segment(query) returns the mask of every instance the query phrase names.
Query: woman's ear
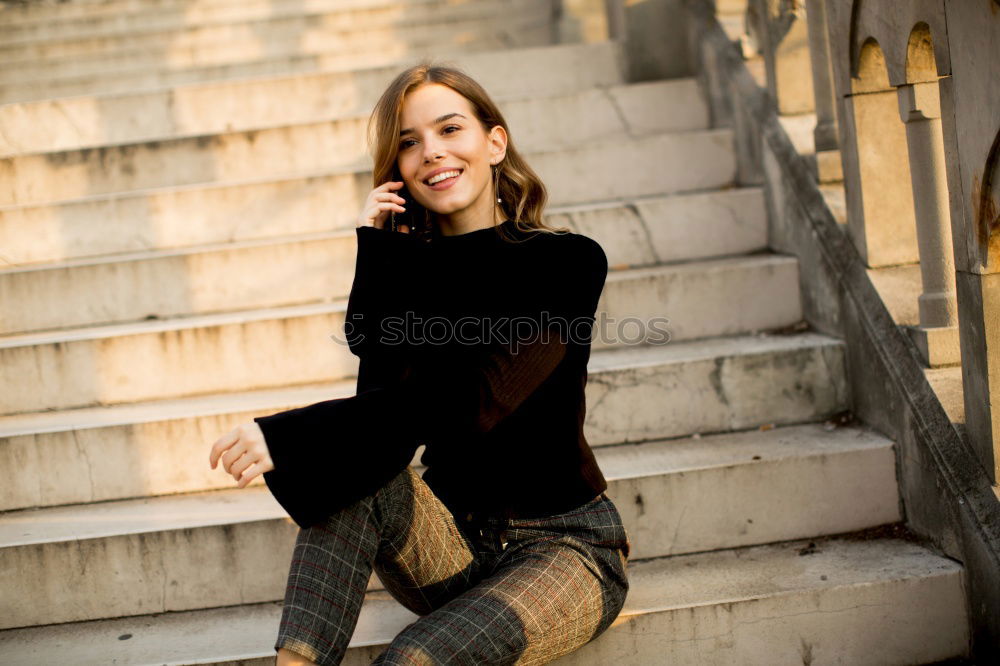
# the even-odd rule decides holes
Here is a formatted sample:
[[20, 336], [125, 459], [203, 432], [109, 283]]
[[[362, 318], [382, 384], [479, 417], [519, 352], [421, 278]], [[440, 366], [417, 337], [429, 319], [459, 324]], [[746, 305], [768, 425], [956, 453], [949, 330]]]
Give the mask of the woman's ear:
[[491, 154], [492, 164], [498, 164], [505, 158], [508, 139], [507, 131], [501, 125], [496, 125], [490, 132], [488, 139]]

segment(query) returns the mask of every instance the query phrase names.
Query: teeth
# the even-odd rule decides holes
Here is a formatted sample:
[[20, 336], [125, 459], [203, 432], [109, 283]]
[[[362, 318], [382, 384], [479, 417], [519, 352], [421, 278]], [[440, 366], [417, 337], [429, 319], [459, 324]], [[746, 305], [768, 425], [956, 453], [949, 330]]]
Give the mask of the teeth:
[[429, 185], [433, 185], [441, 181], [451, 177], [457, 177], [460, 172], [458, 171], [447, 171], [436, 175], [427, 181]]

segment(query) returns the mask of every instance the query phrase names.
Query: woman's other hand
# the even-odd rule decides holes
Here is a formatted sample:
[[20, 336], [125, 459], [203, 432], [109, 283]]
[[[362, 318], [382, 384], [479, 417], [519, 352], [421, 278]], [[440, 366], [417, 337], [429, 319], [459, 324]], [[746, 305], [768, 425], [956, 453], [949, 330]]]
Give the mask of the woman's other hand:
[[[400, 181], [389, 181], [373, 189], [367, 197], [357, 221], [357, 227], [368, 226], [373, 226], [380, 229], [384, 229], [391, 214], [395, 212], [405, 212], [406, 200], [394, 192], [403, 187], [404, 183]], [[409, 234], [408, 225], [400, 224], [398, 230]]]
[[256, 422], [252, 421], [238, 426], [215, 441], [210, 451], [210, 468], [215, 469], [221, 456], [223, 467], [238, 483], [238, 487], [242, 488], [259, 475], [274, 469], [274, 465], [270, 456], [262, 430]]

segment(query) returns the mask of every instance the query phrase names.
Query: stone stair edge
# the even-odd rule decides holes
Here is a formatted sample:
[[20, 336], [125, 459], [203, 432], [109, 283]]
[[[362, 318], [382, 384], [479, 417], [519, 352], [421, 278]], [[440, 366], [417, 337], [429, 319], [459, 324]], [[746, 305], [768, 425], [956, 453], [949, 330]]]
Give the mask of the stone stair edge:
[[[265, 247], [278, 247], [283, 245], [306, 242], [341, 239], [355, 236], [357, 227], [340, 226], [324, 230], [192, 245], [100, 254], [56, 261], [34, 262], [19, 264], [0, 264], [0, 277], [6, 274], [38, 272], [49, 270], [60, 270], [115, 263], [126, 263]], [[597, 202], [590, 204], [554, 207], [544, 214], [545, 219], [569, 214], [601, 210], [628, 209], [634, 204], [654, 203], [703, 196], [702, 192], [681, 192], [673, 194], [633, 197], [626, 201], [614, 202]], [[653, 266], [636, 266], [620, 267], [613, 264], [609, 269], [615, 273], [643, 270], [655, 272], [657, 268], [731, 259], [759, 257], [763, 255], [791, 256], [775, 252], [757, 252], [737, 255], [663, 261]], [[738, 196], [758, 189], [753, 187], [742, 187], [716, 193], [722, 196], [729, 194]], [[545, 220], [548, 225], [561, 226], [550, 220]], [[5, 336], [0, 335], [0, 343]]]
[[232, 188], [286, 182], [293, 182], [333, 176], [344, 176], [371, 173], [370, 163], [331, 167], [320, 171], [312, 171], [222, 182], [218, 181], [211, 181], [125, 190], [106, 193], [98, 193], [51, 201], [39, 201], [11, 204], [0, 204], [0, 213], [22, 209], [41, 208], [71, 204], [89, 203], [182, 192]]
[[[126, 149], [138, 146], [157, 145], [173, 142], [194, 141], [268, 131], [319, 126], [334, 123], [349, 123], [367, 120], [371, 113], [351, 113], [326, 117], [302, 120], [289, 123], [262, 123], [242, 128], [216, 132], [193, 132], [123, 141], [113, 141], [97, 144], [87, 144], [69, 148], [6, 153], [0, 151], [0, 161], [13, 158], [41, 156], [47, 157], [112, 149]], [[542, 99], [551, 101], [569, 98], [595, 91], [606, 91], [610, 92], [640, 90], [657, 87], [668, 89], [698, 84], [692, 76], [652, 81], [622, 82], [608, 85], [595, 85], [570, 93], [558, 92], [541, 98], [537, 95], [499, 95], [492, 98], [500, 106], [532, 102]], [[637, 136], [662, 133], [680, 134], [701, 132], [724, 128], [705, 127], [701, 128], [677, 129], [641, 133]], [[17, 205], [0, 205], [0, 211]]]
[[[393, 71], [413, 60], [415, 56], [411, 55], [393, 62], [361, 68], [338, 68], [315, 71], [280, 74], [252, 75], [246, 76], [135, 89], [127, 92], [117, 91], [67, 95], [37, 99], [0, 103], [0, 112], [6, 107], [41, 104], [63, 101], [142, 97], [151, 94], [173, 93], [205, 88], [217, 88], [235, 84], [244, 85], [249, 83], [292, 80], [296, 79], [317, 78], [333, 75], [352, 75], [362, 72]], [[595, 43], [567, 43], [522, 47], [515, 49], [498, 49], [460, 54], [449, 53], [445, 58], [450, 62], [464, 58], [485, 59], [515, 52], [520, 53], [544, 51], [596, 51], [611, 50], [616, 53], [621, 48], [614, 42], [599, 42]]]
[[[808, 539], [800, 539], [706, 552], [629, 561], [630, 594], [620, 616], [610, 628], [609, 635], [638, 616], [679, 609], [702, 607], [729, 607], [737, 603], [798, 594], [816, 594], [846, 588], [861, 588], [882, 582], [911, 581], [962, 575], [961, 565], [924, 546], [891, 536], [860, 542], [847, 534]], [[136, 642], [123, 644], [111, 639], [126, 636], [155, 643], [146, 650], [157, 650], [157, 644], [192, 645], [196, 653], [164, 659], [162, 651], [128, 661], [134, 664], [230, 664], [249, 659], [274, 659], [273, 642], [282, 607], [278, 600], [250, 604], [29, 627], [0, 631], [0, 646], [30, 651], [37, 656], [37, 645], [57, 646], [61, 651], [52, 658], [74, 655], [90, 665], [89, 654], [102, 661], [109, 656], [109, 645], [119, 649], [132, 648]], [[383, 590], [368, 592], [359, 625], [368, 634], [382, 632], [381, 641], [367, 634], [363, 642], [352, 639], [352, 647], [386, 644], [393, 633], [416, 618], [388, 597]], [[717, 588], [706, 593], [706, 586], [688, 583], [688, 588], [717, 599], [670, 604], [671, 595], [663, 589], [669, 585], [672, 570], [690, 578], [701, 576], [728, 560], [731, 567], [739, 567], [743, 573], [734, 583], [718, 577]], [[811, 577], [791, 577], [782, 585], [776, 585], [766, 571], [783, 571], [782, 561], [814, 548], [810, 563]], [[239, 637], [220, 649], [218, 636], [209, 627], [244, 626], [230, 634]], [[389, 621], [369, 615], [377, 608], [398, 610]], [[261, 636], [259, 648], [246, 647], [246, 636]], [[157, 623], [173, 626], [164, 637], [157, 637]], [[136, 626], [143, 626], [154, 637], [143, 636]], [[213, 650], [227, 652], [216, 657], [207, 655]], [[760, 590], [747, 589], [748, 581]], [[880, 560], [885, 566], [873, 565]]]
[[[372, 71], [383, 70], [396, 71], [420, 59], [421, 53], [411, 53], [406, 56], [367, 67], [359, 67], [355, 65], [327, 65], [316, 69], [276, 73], [271, 71], [233, 74], [227, 73], [200, 80], [191, 81], [133, 84], [128, 90], [114, 89], [99, 89], [95, 92], [80, 93], [68, 92], [3, 101], [4, 86], [0, 86], [0, 111], [5, 106], [76, 100], [99, 100], [115, 98], [131, 98], [148, 95], [171, 94], [177, 91], [188, 91], [197, 88], [216, 88], [232, 84], [243, 85], [269, 81], [284, 81], [329, 75], [352, 75], [362, 71]], [[514, 51], [524, 52], [544, 49], [568, 51], [585, 49], [591, 51], [610, 50], [619, 61], [624, 58], [620, 45], [612, 41], [590, 43], [537, 44], [517, 47]], [[435, 59], [447, 63], [455, 63], [467, 58], [473, 59], [494, 57], [512, 52], [511, 48], [501, 49], [491, 48], [482, 50], [464, 51], [457, 49], [449, 49], [441, 52]], [[79, 77], [62, 79], [58, 82], [64, 84], [81, 81], [92, 81], [93, 75], [84, 75]], [[287, 55], [265, 60], [247, 61], [251, 64], [271, 63], [291, 60]], [[205, 69], [248, 65], [244, 62], [225, 65], [213, 65]], [[24, 87], [24, 83], [12, 83], [5, 87]], [[299, 58], [316, 59], [317, 55], [306, 55]]]
[[[213, 21], [179, 27], [132, 28], [124, 30], [112, 30], [104, 32], [91, 32], [53, 39], [35, 37], [35, 38], [8, 40], [2, 45], [13, 47], [42, 44], [56, 44], [79, 41], [112, 39], [144, 35], [184, 33], [191, 30], [214, 29], [222, 27], [254, 25], [268, 22], [302, 18], [306, 19], [351, 13], [361, 11], [375, 11], [381, 9], [391, 9], [398, 4], [389, 0], [385, 0], [384, 4], [361, 7], [334, 7], [324, 10], [317, 10], [306, 7], [304, 11], [286, 11], [248, 19]], [[469, 5], [456, 5], [446, 0], [424, 0], [421, 4], [425, 11], [434, 5], [443, 5], [444, 10]], [[426, 18], [430, 20], [421, 22], [434, 25], [441, 24], [447, 25], [450, 21]], [[521, 5], [536, 6], [538, 0], [513, 0]], [[488, 0], [494, 4], [506, 7], [510, 2], [500, 3], [495, 0]], [[6, 27], [2, 20], [4, 14], [0, 11], [0, 29]], [[134, 16], [141, 16], [144, 12], [137, 11], [129, 13]], [[59, 23], [70, 23], [74, 21], [70, 20]], [[64, 58], [72, 60], [72, 55]], [[394, 23], [387, 27], [396, 27]]]
[[[0, 549], [70, 541], [82, 541], [129, 535], [214, 527], [231, 524], [290, 519], [274, 499], [260, 478], [246, 488], [225, 488], [0, 511]], [[594, 452], [602, 468], [615, 466], [620, 472], [606, 475], [609, 485], [642, 478], [730, 469], [830, 454], [848, 455], [856, 451], [894, 446], [893, 441], [867, 425], [853, 424], [828, 430], [823, 423], [811, 422], [784, 424], [765, 429], [758, 427], [722, 432], [662, 438], [594, 447]], [[44, 524], [65, 523], [63, 530], [53, 535], [24, 539], [12, 535], [36, 517]], [[725, 449], [752, 444], [767, 454], [760, 461], [737, 457]], [[141, 509], [149, 506], [151, 516], [168, 515], [172, 518], [165, 524], [148, 518], [145, 526], [118, 527], [114, 524], [142, 522]], [[700, 450], [700, 460], [675, 460], [696, 447]], [[648, 460], [628, 460], [637, 454], [646, 458], [659, 458], [657, 467], [648, 467]], [[420, 474], [426, 468], [415, 462], [410, 465]], [[811, 437], [819, 439], [820, 447], [804, 440]], [[99, 528], [94, 528], [96, 515], [102, 515]], [[766, 441], [792, 437], [795, 442]], [[175, 518], [186, 509], [185, 519]], [[90, 527], [89, 531], [79, 530], [80, 525]]]
[[[65, 16], [64, 8], [57, 5], [46, 3], [38, 3], [34, 6], [19, 6], [0, 2], [0, 27], [16, 27], [26, 25], [31, 26], [39, 24], [44, 25], [49, 22], [64, 23], [86, 22], [95, 18], [100, 19], [112, 16], [111, 10], [114, 5], [122, 4], [128, 6], [135, 5], [135, 2], [116, 2], [105, 0], [94, 2], [83, 0], [73, 0], [78, 7], [102, 5], [109, 13], [90, 16]], [[156, 13], [175, 14], [179, 8], [168, 5], [182, 6], [188, 4], [195, 4], [194, 0], [182, 0], [178, 2], [160, 2], [161, 7], [154, 9], [146, 9], [137, 7], [122, 13], [133, 16], [152, 11]], [[345, 6], [341, 11], [353, 11], [375, 9], [397, 5], [400, 0], [370, 0], [366, 2], [357, 2], [352, 6]], [[407, 5], [430, 5], [442, 0], [405, 0]], [[28, 14], [42, 15], [46, 11], [64, 15], [60, 18], [48, 17], [32, 17]], [[242, 4], [237, 0], [222, 2], [217, 0], [211, 4], [226, 6], [230, 6]], [[37, 19], [24, 21], [18, 19]], [[14, 19], [13, 23], [8, 19]]]
[[[71, 196], [61, 199], [28, 201], [20, 203], [0, 204], [0, 213], [13, 210], [54, 206], [59, 205], [183, 192], [242, 187], [304, 180], [335, 176], [361, 176], [371, 173], [371, 158], [356, 163], [292, 172], [277, 173], [255, 178], [237, 178], [225, 180], [216, 180], [118, 190], [110, 192]], [[623, 143], [643, 143], [655, 140], [666, 140], [672, 137], [701, 137], [708, 141], [733, 136], [733, 128], [709, 128], [681, 131], [670, 130], [650, 132], [639, 136], [614, 136], [591, 142], [584, 146], [568, 147], [548, 147], [535, 151], [524, 151], [523, 155], [530, 162], [532, 157], [559, 154], [569, 154], [597, 150], [603, 146], [618, 147]], [[687, 193], [694, 190], [680, 190]]]
[[[147, 91], [176, 87], [177, 83], [162, 82], [150, 84], [135, 83], [134, 79], [151, 76], [163, 78], [196, 76], [201, 81], [233, 81], [258, 77], [259, 73], [246, 72], [246, 69], [270, 69], [277, 63], [290, 67], [318, 61], [332, 61], [306, 71], [315, 72], [356, 71], [358, 63], [348, 57], [357, 53], [353, 51], [332, 50], [312, 52], [277, 52], [260, 58], [201, 63], [191, 66], [180, 66], [154, 69], [138, 64], [125, 68], [101, 67], [92, 72], [85, 71], [67, 73], [63, 76], [45, 76], [40, 78], [18, 79], [4, 83], [0, 90], [5, 98], [14, 89], [22, 96], [27, 91], [28, 98], [8, 100], [16, 102], [71, 96], [61, 92], [40, 97], [34, 92], [45, 86], [92, 86], [109, 91], [108, 84], [132, 77], [131, 89]], [[528, 17], [510, 26], [520, 36], [530, 35], [523, 48], [533, 48], [547, 41], [553, 25], [550, 20]], [[474, 52], [482, 53], [487, 51], [467, 48], [473, 42], [453, 42], [445, 47], [438, 48], [434, 57], [451, 59]], [[411, 62], [426, 57], [435, 45], [435, 38], [425, 37], [423, 41], [415, 42], [408, 57]], [[487, 32], [480, 39], [498, 37]], [[532, 35], [531, 30], [540, 31]], [[343, 60], [350, 60], [348, 65]]]
[[[64, 36], [55, 38], [43, 37], [32, 37], [7, 40], [0, 45], [0, 52], [60, 45], [71, 45], [76, 43], [94, 41], [125, 42], [130, 39], [140, 37], [184, 38], [189, 33], [260, 28], [274, 23], [317, 20], [349, 13], [356, 10], [335, 8], [315, 11], [307, 9], [304, 11], [296, 11], [238, 20], [214, 21], [192, 25], [167, 27], [152, 26]], [[27, 55], [20, 59], [5, 61], [0, 70], [19, 64], [38, 63], [55, 66], [81, 58], [85, 60], [120, 57], [124, 59], [133, 54], [143, 54], [141, 47], [117, 43], [83, 54], [62, 54], [54, 56]], [[509, 7], [509, 1], [487, 0], [495, 6], [477, 9], [478, 13], [466, 9], [465, 13], [449, 16], [426, 15], [410, 19], [405, 25], [409, 28], [415, 26], [421, 29], [449, 28], [458, 23], [486, 22], [493, 18], [485, 13]], [[363, 24], [356, 28], [319, 26], [325, 34], [350, 34], [400, 29], [400, 21], [387, 21], [373, 26]], [[551, 16], [533, 0], [512, 0], [520, 5], [517, 9], [522, 12], [527, 8], [538, 9], [531, 14], [534, 18], [551, 20]], [[439, 10], [431, 8], [422, 11], [439, 11], [443, 14], [456, 7], [461, 11], [471, 5], [455, 5], [436, 0], [445, 6]], [[185, 44], [182, 48], [201, 49], [205, 44]]]
[[[290, 402], [282, 396], [286, 393], [306, 396], [307, 401], [323, 400], [322, 396], [353, 395], [356, 376], [329, 382], [299, 384], [275, 388], [266, 388], [235, 392], [217, 392], [191, 396], [173, 397], [145, 401], [0, 415], [0, 438], [69, 430], [141, 423], [153, 423], [163, 420], [163, 414], [207, 416], [224, 414], [240, 410], [245, 395], [263, 398], [261, 404]], [[812, 330], [788, 335], [764, 333], [720, 336], [673, 342], [667, 345], [646, 345], [636, 348], [611, 348], [592, 350], [588, 372], [608, 372], [664, 363], [705, 360], [728, 354], [748, 356], [777, 351], [795, 351], [807, 347], [844, 346], [841, 339]], [[147, 409], [149, 417], [114, 417], [115, 412], [140, 412]], [[71, 422], [60, 425], [44, 425], [45, 418], [52, 416], [57, 422], [68, 417]], [[20, 425], [26, 420], [37, 425]]]
[[[31, 85], [36, 77], [25, 73], [25, 69], [53, 84], [67, 84], [89, 79], [105, 80], [118, 76], [135, 76], [151, 73], [173, 73], [216, 69], [222, 67], [236, 67], [285, 60], [344, 57], [355, 50], [341, 43], [327, 48], [303, 49], [297, 40], [272, 40], [272, 46], [286, 46], [284, 50], [274, 49], [264, 57], [241, 57], [234, 55], [206, 54], [203, 63], [193, 58], [191, 62], [175, 62], [149, 63], [140, 57], [149, 51], [140, 47], [116, 49], [107, 53], [101, 53], [52, 57], [30, 56], [0, 64], [0, 72], [10, 78], [7, 84], [13, 87]], [[478, 29], [486, 37], [491, 36], [490, 29], [500, 29], [491, 23], [491, 17], [463, 18], [446, 23], [433, 20], [415, 25], [410, 44], [416, 55], [427, 51], [436, 41], [449, 34], [449, 30], [459, 34]], [[536, 29], [549, 30], [554, 24], [550, 16], [544, 14], [532, 15], [513, 14], [503, 26], [514, 32]], [[361, 33], [368, 33], [368, 40], [384, 39], [381, 35], [398, 32], [393, 26], [356, 30], [348, 29], [326, 30], [327, 36], [361, 40]], [[466, 43], [457, 42], [448, 46], [451, 51], [462, 51]], [[211, 45], [194, 45], [186, 48], [194, 51], [211, 49]], [[213, 26], [220, 29], [227, 26]]]
[[[267, 236], [201, 244], [164, 247], [89, 255], [53, 261], [37, 261], [0, 263], [0, 274], [72, 268], [110, 263], [137, 261], [178, 256], [185, 256], [244, 248], [275, 246], [291, 243], [336, 238], [355, 234], [356, 227], [340, 225], [325, 230]], [[619, 209], [627, 210], [637, 205], [653, 204], [712, 197], [739, 197], [762, 192], [762, 186], [749, 185], [722, 189], [694, 190], [659, 195], [655, 194], [630, 197], [626, 199], [589, 202], [578, 204], [562, 204], [548, 207], [543, 216], [547, 224], [554, 226], [565, 226], [553, 222], [550, 218], [589, 212]], [[674, 265], [680, 261], [666, 261], [661, 265]]]
[[113, 263], [139, 262], [154, 259], [202, 254], [243, 249], [276, 246], [292, 243], [334, 239], [355, 235], [355, 227], [335, 227], [325, 231], [318, 231], [259, 238], [254, 238], [186, 246], [94, 255], [53, 262], [35, 262], [0, 266], [0, 275], [14, 273], [66, 269]]
[[[71, 341], [104, 339], [124, 335], [137, 335], [210, 327], [219, 325], [271, 319], [287, 319], [304, 315], [346, 312], [348, 296], [341, 296], [320, 301], [242, 310], [226, 311], [101, 324], [0, 335], [0, 349], [50, 344]], [[799, 259], [793, 255], [766, 252], [660, 263], [652, 266], [628, 267], [609, 267], [608, 283], [629, 281], [671, 273], [691, 273], [710, 274], [714, 272], [762, 266], [796, 264]], [[47, 268], [32, 267], [23, 271], [16, 269], [0, 269], [0, 275], [7, 273], [41, 271]], [[327, 236], [346, 239], [353, 234], [353, 230], [332, 232]], [[198, 251], [167, 252], [167, 256], [193, 254]], [[255, 247], [282, 244], [253, 241]], [[89, 261], [81, 265], [91, 265], [117, 262]], [[228, 251], [231, 247], [223, 246], [209, 251]]]

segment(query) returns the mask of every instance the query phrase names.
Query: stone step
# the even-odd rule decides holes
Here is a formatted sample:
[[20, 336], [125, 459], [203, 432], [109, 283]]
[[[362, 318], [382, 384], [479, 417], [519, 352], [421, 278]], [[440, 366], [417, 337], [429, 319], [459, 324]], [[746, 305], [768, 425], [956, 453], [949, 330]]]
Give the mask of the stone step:
[[[0, 265], [8, 267], [61, 262], [110, 255], [279, 238], [355, 228], [357, 215], [370, 188], [361, 175], [352, 178], [335, 176], [237, 188], [180, 189], [159, 193], [100, 196], [63, 204], [0, 208]], [[614, 223], [627, 232], [604, 233], [607, 244], [636, 246], [632, 252], [646, 263], [656, 260], [648, 245], [641, 245], [642, 233], [670, 234], [655, 241], [661, 260], [718, 256], [762, 249], [766, 242], [766, 225], [761, 190], [747, 188], [639, 198], [574, 206], [548, 206], [546, 219], [553, 224], [596, 231]], [[689, 229], [717, 229], [720, 233], [709, 240]], [[650, 220], [673, 217], [678, 221], [670, 226], [650, 224]], [[764, 245], [760, 245], [761, 229], [765, 230]]]
[[[13, 156], [0, 159], [0, 170], [13, 193], [13, 198], [0, 200], [8, 205], [76, 198], [82, 196], [194, 184], [256, 180], [349, 167], [368, 168], [371, 162], [366, 139], [367, 114], [340, 119], [146, 142]], [[695, 81], [652, 83], [591, 90], [556, 97], [512, 100], [502, 106], [511, 132], [522, 152], [530, 154], [578, 148], [590, 142], [624, 141], [657, 133], [708, 129], [708, 116]]]
[[[0, 46], [0, 79], [10, 84], [31, 82], [40, 79], [48, 82], [92, 76], [108, 78], [110, 74], [177, 71], [271, 59], [279, 57], [368, 55], [380, 59], [393, 52], [403, 57], [415, 49], [493, 42], [500, 46], [505, 39], [512, 38], [515, 44], [528, 45], [551, 43], [555, 24], [551, 0], [481, 0], [474, 4], [458, 5], [461, 11], [440, 9], [436, 12], [404, 19], [397, 25], [371, 24], [348, 14], [293, 14], [244, 23], [194, 27], [172, 32], [132, 33], [114, 37], [87, 38], [65, 42]], [[520, 39], [527, 31], [537, 36], [528, 41]]]
[[[224, 432], [255, 417], [354, 394], [355, 379], [337, 382], [101, 407], [0, 416], [0, 465], [23, 472], [8, 479], [7, 492], [0, 496], [0, 511], [229, 488], [232, 479], [206, 465], [207, 448]], [[590, 358], [585, 434], [592, 447], [751, 428], [766, 424], [790, 424], [825, 418], [849, 407], [849, 390], [845, 377], [843, 343], [827, 337], [809, 333], [790, 336], [749, 336], [722, 338], [619, 350], [595, 350]]]
[[[14, 512], [0, 515], [0, 553], [18, 575], [0, 579], [0, 592], [14, 603], [0, 613], [0, 628], [7, 628], [248, 603], [281, 599], [296, 530], [265, 487], [257, 487]], [[829, 432], [813, 424], [786, 428], [600, 448], [595, 451], [634, 547], [633, 560], [858, 530], [900, 520], [892, 443], [876, 433], [847, 428]], [[371, 590], [383, 587], [376, 575], [369, 582]], [[197, 461], [207, 468], [207, 446]], [[85, 568], [88, 576], [80, 582], [78, 572]]]
[[[524, 154], [547, 187], [552, 205], [601, 201], [726, 187], [733, 183], [735, 168], [731, 129], [658, 133], [637, 137], [620, 137], [591, 141], [579, 146]], [[283, 175], [262, 168], [263, 177], [221, 183], [211, 182], [210, 174], [198, 173], [188, 176], [183, 169], [167, 171], [155, 179], [183, 181], [147, 190], [134, 189], [148, 184], [149, 174], [130, 173], [126, 162], [121, 170], [122, 178], [115, 178], [110, 168], [89, 170], [86, 165], [49, 169], [41, 157], [38, 170], [17, 170], [10, 168], [11, 159], [0, 161], [0, 174], [7, 177], [6, 188], [0, 191], [0, 205], [9, 207], [65, 201], [96, 195], [113, 195], [118, 198], [128, 189], [133, 194], [144, 193], [148, 196], [162, 196], [171, 192], [178, 199], [184, 190], [194, 190], [204, 205], [208, 190], [226, 189], [223, 195], [233, 195], [234, 190], [262, 187], [273, 189], [280, 183], [296, 181], [301, 188], [309, 181], [337, 176], [356, 186], [363, 182], [370, 191], [371, 177], [367, 163], [353, 167], [337, 166], [317, 171], [287, 172]], [[197, 179], [192, 183], [182, 183], [189, 178]], [[260, 198], [251, 191], [246, 196]]]
[[196, 6], [186, 12], [168, 12], [144, 11], [78, 20], [48, 21], [45, 29], [37, 23], [25, 25], [0, 25], [0, 54], [6, 62], [63, 59], [126, 53], [142, 58], [143, 45], [158, 54], [169, 54], [224, 42], [239, 44], [247, 40], [260, 48], [261, 42], [267, 42], [270, 53], [275, 51], [274, 43], [290, 35], [306, 47], [323, 30], [362, 32], [377, 29], [395, 29], [398, 40], [408, 38], [407, 30], [432, 23], [443, 25], [459, 21], [496, 19], [498, 15], [527, 14], [553, 19], [555, 9], [551, 0], [476, 0], [472, 2], [456, 3], [450, 0], [435, 0], [409, 5], [397, 3], [353, 9], [340, 0], [310, 0], [306, 3], [280, 0], [272, 3], [252, 2], [219, 6]]
[[[69, 148], [50, 151], [44, 145], [53, 137], [44, 137], [38, 146], [29, 146], [21, 136], [17, 154], [0, 155], [10, 173], [23, 172], [23, 177], [48, 177], [49, 171], [70, 168], [90, 174], [90, 180], [131, 177], [135, 171], [164, 168], [165, 163], [175, 170], [193, 171], [184, 182], [266, 175], [269, 161], [279, 161], [283, 169], [315, 169], [333, 165], [352, 165], [368, 158], [365, 128], [371, 110], [346, 116], [203, 134], [175, 134], [156, 137], [138, 137], [135, 141]], [[709, 128], [708, 111], [697, 83], [692, 79], [676, 79], [596, 87], [546, 96], [512, 97], [498, 102], [520, 149], [531, 151], [568, 147], [609, 135], [639, 136], [656, 132], [702, 130]], [[164, 178], [150, 173], [142, 186], [156, 186]], [[259, 160], [264, 171], [254, 171], [239, 160]]]
[[[583, 666], [598, 664], [800, 664], [818, 656], [831, 663], [931, 663], [966, 655], [969, 637], [961, 565], [913, 543], [897, 539], [858, 540], [835, 538], [813, 541], [797, 541], [673, 557], [628, 562], [630, 589], [623, 611], [604, 635], [554, 663]], [[138, 665], [199, 664], [222, 666], [264, 666], [274, 663], [274, 644], [282, 606], [277, 602], [10, 630], [0, 633], [0, 649], [16, 664], [71, 663], [83, 666], [111, 663]], [[372, 591], [366, 597], [344, 666], [368, 665], [401, 630], [418, 618], [383, 591]]]
[[[334, 380], [355, 375], [358, 359], [349, 352], [344, 335], [345, 298], [331, 303], [317, 303], [0, 337], [0, 368], [23, 388], [0, 397], [0, 414], [100, 405]], [[600, 301], [593, 348], [687, 340], [787, 327], [801, 320], [797, 258], [777, 255], [756, 255], [611, 272]], [[296, 271], [288, 278], [292, 283], [304, 280]]]
[[317, 11], [331, 8], [347, 12], [376, 12], [401, 7], [408, 11], [418, 12], [426, 6], [438, 6], [441, 0], [108, 0], [63, 2], [59, 0], [34, 0], [27, 5], [0, 4], [0, 37], [20, 39], [53, 37], [58, 38], [70, 34], [86, 34], [103, 30], [130, 30], [164, 21], [177, 21], [179, 17], [198, 23], [213, 23], [261, 18], [295, 9], [302, 11]]
[[[0, 270], [0, 293], [9, 307], [0, 312], [0, 332], [7, 334], [98, 324], [114, 323], [307, 303], [348, 297], [356, 260], [356, 233], [353, 229], [178, 249], [124, 254]], [[592, 207], [550, 216], [549, 220], [583, 232], [603, 245], [611, 267], [643, 266], [762, 251], [766, 249], [766, 226], [757, 191], [752, 193], [729, 192], [680, 198], [672, 197], [607, 208]], [[721, 211], [726, 203], [749, 204], [748, 210]], [[63, 302], [59, 311], [44, 307], [44, 303]], [[635, 233], [624, 235], [621, 229], [630, 227]], [[704, 225], [692, 226], [692, 220], [704, 220]]]
[[460, 54], [515, 48], [537, 47], [552, 44], [555, 30], [552, 23], [529, 18], [521, 19], [514, 16], [509, 23], [497, 26], [496, 30], [429, 32], [415, 37], [421, 41], [388, 43], [381, 45], [372, 45], [373, 51], [359, 47], [353, 50], [311, 53], [269, 53], [265, 50], [257, 59], [215, 64], [194, 62], [191, 66], [165, 69], [112, 69], [61, 77], [56, 69], [42, 78], [6, 82], [0, 85], [0, 104], [73, 96], [156, 89], [195, 83], [241, 78], [359, 69], [404, 61], [410, 63], [424, 58], [451, 59]]
[[[80, 90], [77, 97], [0, 105], [0, 156], [31, 152], [47, 152], [130, 143], [184, 136], [197, 136], [283, 125], [324, 121], [369, 113], [387, 84], [410, 60], [357, 70], [291, 74], [275, 70], [276, 76], [183, 85], [157, 90], [125, 88], [115, 94], [95, 94], [95, 90]], [[497, 101], [568, 95], [590, 88], [623, 83], [623, 55], [619, 44], [612, 42], [584, 45], [559, 45], [491, 52], [458, 54], [449, 60], [479, 81]]]

